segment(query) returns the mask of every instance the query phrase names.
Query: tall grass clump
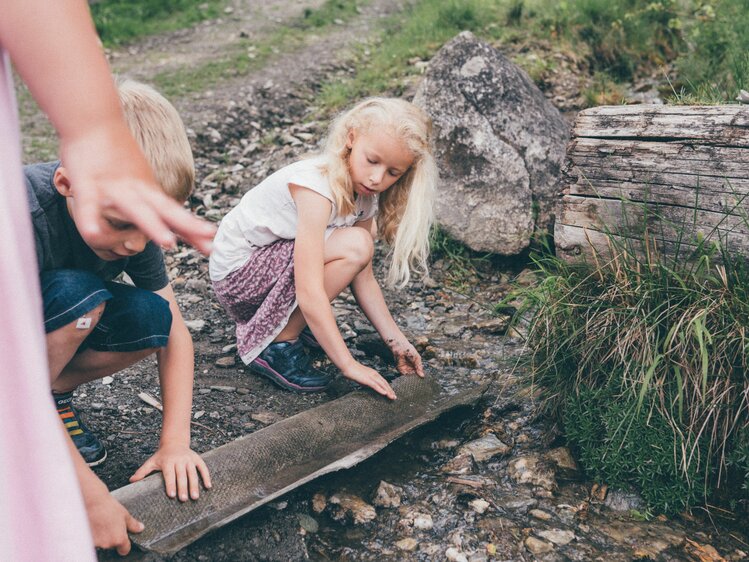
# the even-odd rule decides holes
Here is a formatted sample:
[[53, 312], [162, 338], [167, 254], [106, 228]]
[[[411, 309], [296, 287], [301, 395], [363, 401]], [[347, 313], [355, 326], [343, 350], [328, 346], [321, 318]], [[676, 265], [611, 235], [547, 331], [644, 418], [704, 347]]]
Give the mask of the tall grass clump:
[[569, 264], [547, 252], [533, 258], [543, 280], [537, 287], [526, 290], [524, 308], [517, 317], [531, 318], [527, 327], [527, 357], [533, 384], [543, 389], [544, 407], [561, 418], [567, 437], [590, 475], [617, 486], [638, 488], [652, 510], [671, 514], [712, 499], [730, 489], [734, 502], [749, 503], [749, 272], [742, 258], [729, 256], [702, 240], [666, 256], [646, 231], [639, 244], [610, 234], [609, 255], [596, 254], [588, 262]]

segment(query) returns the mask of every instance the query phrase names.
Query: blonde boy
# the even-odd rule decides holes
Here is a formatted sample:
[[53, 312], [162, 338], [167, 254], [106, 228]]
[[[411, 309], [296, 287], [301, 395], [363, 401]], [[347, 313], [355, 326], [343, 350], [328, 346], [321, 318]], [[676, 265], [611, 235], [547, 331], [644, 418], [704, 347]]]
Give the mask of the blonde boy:
[[[206, 486], [210, 487], [210, 477], [205, 463], [190, 447], [190, 418], [193, 378], [193, 345], [168, 280], [162, 251], [132, 224], [122, 220], [110, 220], [94, 242], [79, 230], [76, 209], [76, 186], [72, 184], [63, 161], [27, 165], [24, 169], [34, 229], [44, 306], [45, 325], [52, 390], [60, 417], [80, 453], [91, 467], [106, 460], [106, 450], [97, 437], [84, 425], [72, 403], [73, 392], [79, 385], [117, 372], [152, 354], [157, 356], [164, 410], [163, 424], [159, 448], [130, 478], [135, 481], [156, 470], [163, 472], [167, 494], [183, 501], [199, 497], [199, 474]], [[174, 107], [151, 87], [131, 81], [121, 81], [118, 85], [121, 104], [130, 129], [143, 150], [162, 189], [179, 202], [184, 202], [192, 191], [194, 183], [194, 162], [184, 127]], [[122, 272], [127, 273], [135, 286], [112, 281]]]

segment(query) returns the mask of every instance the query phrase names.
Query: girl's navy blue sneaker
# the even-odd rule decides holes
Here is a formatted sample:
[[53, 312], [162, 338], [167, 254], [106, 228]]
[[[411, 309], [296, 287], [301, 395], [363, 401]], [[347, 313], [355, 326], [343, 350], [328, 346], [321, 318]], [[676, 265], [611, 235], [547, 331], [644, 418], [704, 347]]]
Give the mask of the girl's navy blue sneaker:
[[107, 456], [107, 452], [105, 448], [98, 438], [88, 429], [80, 418], [79, 414], [76, 409], [72, 406], [73, 391], [67, 393], [53, 394], [58, 414], [66, 429], [81, 455], [90, 467], [97, 466], [104, 462]]
[[306, 346], [311, 349], [323, 349], [319, 343], [312, 332], [309, 327], [305, 327], [300, 334], [299, 338], [302, 342]]
[[312, 367], [300, 340], [298, 339], [293, 342], [280, 342], [271, 344], [255, 359], [248, 365], [252, 371], [266, 377], [276, 384], [288, 390], [299, 392], [315, 392], [324, 390], [331, 383], [331, 376]]

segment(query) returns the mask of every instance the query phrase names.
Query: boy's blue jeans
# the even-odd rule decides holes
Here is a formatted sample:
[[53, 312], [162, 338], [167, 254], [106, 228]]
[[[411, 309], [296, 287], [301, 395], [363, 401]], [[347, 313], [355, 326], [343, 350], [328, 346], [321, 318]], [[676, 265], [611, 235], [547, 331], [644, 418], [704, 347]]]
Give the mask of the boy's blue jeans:
[[50, 333], [82, 317], [105, 301], [105, 309], [98, 323], [79, 348], [79, 352], [85, 350], [128, 352], [166, 346], [172, 322], [172, 316], [167, 301], [153, 292], [120, 283], [106, 282], [90, 272], [81, 270], [61, 269], [41, 272], [40, 277], [43, 299], [45, 332]]

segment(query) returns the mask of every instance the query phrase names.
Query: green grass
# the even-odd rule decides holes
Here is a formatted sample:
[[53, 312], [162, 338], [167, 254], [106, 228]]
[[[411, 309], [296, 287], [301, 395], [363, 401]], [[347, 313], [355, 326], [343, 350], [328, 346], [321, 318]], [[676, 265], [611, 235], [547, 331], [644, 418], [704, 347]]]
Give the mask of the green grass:
[[226, 0], [103, 0], [91, 5], [91, 12], [98, 33], [105, 46], [115, 46], [130, 42], [142, 36], [158, 34], [188, 27], [204, 20], [218, 17], [226, 3]]
[[532, 318], [526, 327], [529, 365], [532, 379], [528, 382], [543, 389], [545, 409], [561, 417], [569, 440], [589, 474], [615, 485], [638, 487], [652, 510], [670, 513], [728, 494], [749, 507], [749, 269], [744, 259], [726, 254], [727, 241], [713, 238], [717, 230], [692, 241], [678, 240], [668, 255], [662, 254], [646, 228], [639, 239], [609, 234], [610, 255], [597, 254], [588, 262], [568, 264], [548, 252], [533, 257], [542, 281], [538, 287], [519, 291], [525, 299], [517, 318]]

